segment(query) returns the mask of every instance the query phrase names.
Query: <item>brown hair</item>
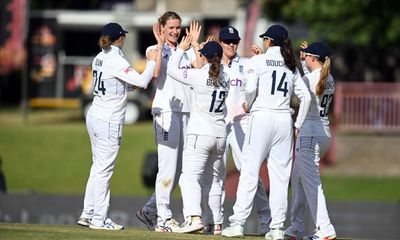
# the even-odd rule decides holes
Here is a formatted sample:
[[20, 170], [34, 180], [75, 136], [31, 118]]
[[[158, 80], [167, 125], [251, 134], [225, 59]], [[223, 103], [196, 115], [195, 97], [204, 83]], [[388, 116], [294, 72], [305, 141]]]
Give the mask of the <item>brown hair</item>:
[[209, 77], [212, 81], [213, 86], [216, 87], [217, 87], [217, 84], [219, 77], [221, 69], [221, 58], [218, 56], [216, 55], [215, 54], [211, 60], [210, 58], [211, 62], [210, 60], [211, 65], [209, 69]]
[[331, 62], [329, 57], [325, 57], [325, 59], [324, 60], [318, 59], [321, 63], [323, 63], [321, 71], [320, 78], [316, 86], [316, 95], [318, 96], [322, 95], [326, 87], [327, 81], [327, 79], [330, 73], [330, 66]]
[[171, 11], [166, 11], [168, 12], [165, 12], [162, 16], [158, 18], [158, 22], [161, 26], [165, 26], [165, 25], [167, 21], [167, 20], [176, 19], [180, 19], [178, 20], [182, 21], [180, 16], [175, 12]]
[[293, 72], [294, 72], [297, 66], [296, 63], [294, 56], [293, 51], [291, 40], [289, 37], [286, 37], [283, 41], [283, 43], [281, 47], [281, 53], [284, 59], [285, 65]]
[[107, 50], [111, 48], [112, 42], [109, 36], [101, 36], [98, 41], [98, 43], [101, 49]]

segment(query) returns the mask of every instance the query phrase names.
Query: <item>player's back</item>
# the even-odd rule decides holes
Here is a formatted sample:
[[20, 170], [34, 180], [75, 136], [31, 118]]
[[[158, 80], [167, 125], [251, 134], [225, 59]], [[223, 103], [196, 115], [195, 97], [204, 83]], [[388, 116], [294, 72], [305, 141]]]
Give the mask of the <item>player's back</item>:
[[319, 81], [321, 69], [317, 69], [312, 72], [305, 75], [304, 80], [309, 87], [311, 95], [311, 104], [309, 109], [304, 123], [302, 129], [302, 135], [323, 136], [330, 136], [329, 122], [328, 115], [331, 103], [332, 103], [335, 89], [335, 85], [333, 77], [329, 73], [327, 80], [326, 88], [319, 97], [316, 93], [316, 87]]
[[258, 55], [251, 58], [250, 68], [253, 68], [255, 73], [258, 78], [258, 88], [257, 95], [252, 107], [252, 111], [262, 110], [275, 111], [290, 111], [290, 100], [293, 90], [294, 83], [298, 74], [298, 70], [294, 73], [286, 66], [279, 47], [270, 47], [265, 54]]
[[94, 87], [93, 91], [94, 97], [92, 106], [89, 114], [93, 114], [98, 118], [110, 121], [123, 122], [125, 114], [125, 107], [127, 99], [127, 84], [115, 77], [117, 71], [118, 71], [129, 66], [129, 63], [119, 54], [122, 54], [118, 48], [113, 46], [112, 45], [111, 50], [100, 52], [94, 59], [92, 65], [93, 83]]

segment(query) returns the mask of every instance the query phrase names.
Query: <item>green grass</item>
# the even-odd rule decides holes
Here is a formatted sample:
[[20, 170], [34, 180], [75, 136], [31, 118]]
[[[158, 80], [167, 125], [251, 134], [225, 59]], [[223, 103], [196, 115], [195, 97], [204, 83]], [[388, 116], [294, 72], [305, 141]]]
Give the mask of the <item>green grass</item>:
[[[91, 153], [89, 140], [84, 122], [79, 118], [79, 111], [73, 110], [31, 111], [28, 120], [24, 125], [23, 114], [18, 110], [13, 109], [9, 110], [0, 109], [0, 155], [3, 161], [2, 167], [6, 177], [8, 190], [10, 193], [25, 192], [33, 192], [53, 194], [83, 194], [91, 164]], [[114, 174], [112, 178], [111, 189], [113, 195], [128, 196], [147, 196], [151, 190], [143, 185], [141, 179], [141, 170], [146, 153], [156, 151], [151, 121], [144, 121], [134, 125], [126, 125], [123, 130], [123, 140], [117, 160]], [[352, 176], [338, 176], [323, 176], [323, 184], [325, 193], [328, 200], [350, 200], [396, 202], [400, 201], [400, 177]], [[228, 168], [233, 169], [232, 161], [228, 161]]]
[[[147, 240], [172, 239], [176, 240], [183, 239], [199, 240], [216, 239], [227, 239], [221, 236], [192, 234], [162, 233], [152, 232], [145, 229], [133, 228], [128, 228], [122, 231], [95, 231], [83, 227], [68, 225], [50, 225], [28, 224], [10, 224], [0, 223], [0, 239], [14, 240], [39, 240], [62, 239], [105, 239], [109, 240], [112, 239]], [[245, 239], [264, 239], [260, 236], [252, 236], [246, 235]]]

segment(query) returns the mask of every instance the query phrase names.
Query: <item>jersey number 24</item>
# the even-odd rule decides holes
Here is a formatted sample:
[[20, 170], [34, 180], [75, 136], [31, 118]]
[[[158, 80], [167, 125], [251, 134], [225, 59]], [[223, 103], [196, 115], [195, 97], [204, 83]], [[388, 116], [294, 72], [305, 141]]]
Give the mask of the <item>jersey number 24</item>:
[[105, 95], [106, 88], [104, 86], [104, 82], [105, 81], [101, 80], [102, 72], [98, 73], [95, 69], [93, 72], [93, 77], [95, 81], [94, 86], [94, 92], [95, 94], [99, 94], [100, 91], [103, 94], [101, 95]]

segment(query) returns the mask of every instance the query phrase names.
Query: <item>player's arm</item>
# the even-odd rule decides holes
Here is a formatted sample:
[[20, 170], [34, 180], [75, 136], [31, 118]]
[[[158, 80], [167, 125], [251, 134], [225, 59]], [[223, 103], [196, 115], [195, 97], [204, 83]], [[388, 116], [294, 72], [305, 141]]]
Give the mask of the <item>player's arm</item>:
[[307, 48], [308, 44], [307, 41], [303, 41], [300, 46], [301, 50], [300, 51], [300, 59], [303, 71], [305, 75], [311, 72], [309, 70], [307, 67], [305, 60], [305, 51], [304, 53], [303, 49]]
[[199, 23], [199, 22], [193, 20], [192, 22], [191, 20], [189, 31], [187, 28], [186, 31], [186, 35], [190, 35], [191, 37], [191, 46], [194, 52], [195, 56], [195, 60], [192, 62], [191, 63], [194, 68], [201, 68], [202, 66], [200, 54], [199, 49], [200, 51], [200, 44], [198, 43], [199, 35], [200, 37], [201, 27], [202, 27]]
[[[162, 57], [163, 48], [165, 40], [164, 36], [161, 31], [161, 27], [160, 27], [159, 23], [155, 23], [154, 25], [153, 23], [153, 33], [157, 41], [157, 45], [156, 47], [157, 53], [155, 63], [156, 61], [156, 63], [153, 74], [153, 78], [158, 78], [158, 77], [160, 74], [161, 69]], [[147, 50], [149, 50], [148, 48], [146, 51], [146, 55], [147, 54]]]
[[149, 83], [152, 79], [153, 74], [155, 66], [156, 50], [149, 50], [147, 56], [147, 60], [146, 67], [143, 73], [141, 74], [134, 70], [130, 64], [124, 59], [123, 60], [125, 67], [124, 67], [117, 71], [115, 77], [124, 81], [132, 85], [134, 85], [142, 88], [146, 88]]
[[294, 92], [298, 98], [300, 102], [300, 104], [298, 114], [296, 119], [295, 126], [298, 129], [300, 129], [304, 121], [309, 109], [311, 102], [311, 97], [309, 89], [305, 83], [298, 70], [299, 69], [296, 69], [295, 76], [294, 88]]
[[168, 62], [167, 69], [167, 74], [171, 76], [174, 79], [182, 83], [186, 84], [190, 84], [190, 82], [188, 82], [189, 75], [192, 71], [190, 70], [196, 70], [194, 69], [187, 69], [185, 68], [181, 69], [179, 68], [179, 64], [185, 51], [190, 48], [190, 43], [191, 39], [190, 35], [186, 35], [188, 36], [183, 37], [181, 42], [178, 47], [175, 53], [170, 58]]
[[256, 95], [257, 88], [258, 82], [258, 75], [254, 66], [256, 66], [255, 60], [252, 57], [247, 64], [246, 79], [246, 84], [243, 91], [242, 96], [244, 96], [245, 101], [242, 105], [245, 112], [249, 112], [251, 106], [255, 99]]

